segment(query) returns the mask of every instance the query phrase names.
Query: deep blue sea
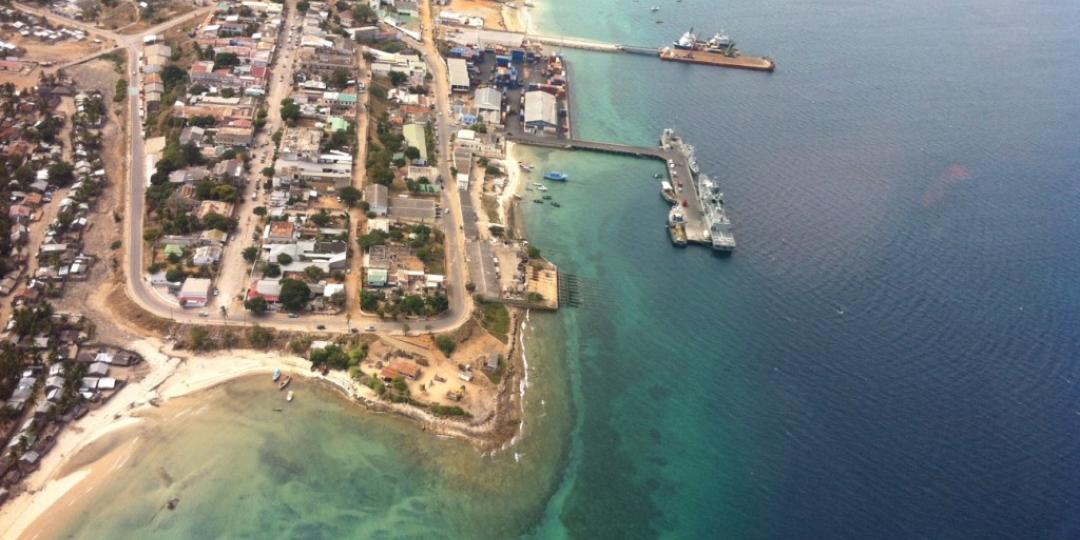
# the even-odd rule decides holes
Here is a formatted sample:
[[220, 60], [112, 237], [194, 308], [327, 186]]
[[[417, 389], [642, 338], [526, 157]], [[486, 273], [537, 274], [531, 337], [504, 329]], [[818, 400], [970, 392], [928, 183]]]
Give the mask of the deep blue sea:
[[773, 75], [666, 63], [650, 57], [568, 51], [576, 136], [652, 146], [663, 127], [674, 126], [696, 147], [704, 169], [723, 183], [740, 246], [732, 258], [720, 259], [700, 248], [674, 249], [662, 229], [666, 208], [651, 177], [663, 167], [648, 162], [579, 153], [532, 151], [532, 161], [570, 172], [572, 181], [551, 190], [562, 209], [529, 205], [529, 238], [565, 271], [581, 277], [586, 306], [564, 311], [556, 322], [572, 339], [565, 351], [580, 399], [562, 484], [533, 535], [596, 538], [1080, 538], [1080, 60], [1080, 3], [1072, 1], [865, 1], [545, 0], [537, 31], [654, 47], [674, 39], [690, 26], [707, 35], [724, 28], [748, 54], [768, 54], [779, 64]]

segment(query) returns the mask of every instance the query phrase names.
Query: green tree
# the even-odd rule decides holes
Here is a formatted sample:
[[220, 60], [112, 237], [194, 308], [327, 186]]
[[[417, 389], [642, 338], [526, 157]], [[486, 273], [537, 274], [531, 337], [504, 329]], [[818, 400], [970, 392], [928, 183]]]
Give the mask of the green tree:
[[423, 313], [425, 303], [423, 298], [418, 295], [408, 295], [403, 298], [401, 304], [405, 313], [416, 315]]
[[440, 335], [435, 338], [436, 345], [443, 354], [449, 358], [456, 348], [456, 344], [453, 338], [447, 335]]
[[296, 9], [301, 13], [305, 13], [310, 7], [309, 1], [302, 0], [297, 3]]
[[541, 254], [540, 249], [534, 246], [530, 245], [527, 251], [528, 257], [531, 259], [536, 259], [540, 258]]
[[269, 306], [268, 302], [262, 297], [253, 297], [255, 298], [250, 298], [244, 302], [244, 308], [257, 315], [261, 315], [265, 313]]
[[249, 246], [243, 250], [242, 254], [245, 261], [250, 263], [255, 261], [258, 255], [259, 249], [253, 246]]
[[398, 71], [389, 71], [389, 77], [391, 82], [393, 86], [399, 86], [403, 84], [407, 81], [408, 77], [406, 74]]
[[300, 106], [294, 102], [293, 98], [284, 98], [281, 103], [281, 110], [280, 112], [282, 119], [290, 123], [294, 123], [300, 116]]
[[263, 269], [263, 276], [269, 278], [275, 278], [281, 276], [281, 270], [278, 264], [271, 263], [266, 265]]
[[273, 335], [271, 331], [258, 325], [254, 325], [248, 329], [246, 333], [248, 342], [253, 348], [264, 349], [270, 346], [273, 340]]
[[283, 266], [287, 266], [293, 262], [293, 258], [289, 254], [285, 253], [280, 253], [277, 257], [277, 262]]
[[344, 88], [352, 77], [348, 69], [342, 68], [338, 68], [334, 70], [331, 79], [331, 84], [339, 88]]
[[49, 182], [62, 187], [67, 185], [74, 179], [74, 167], [69, 163], [62, 161], [49, 166], [48, 171]]
[[354, 207], [360, 199], [362, 193], [357, 188], [350, 186], [346, 186], [339, 191], [339, 195], [341, 198], [343, 203], [350, 207]]
[[172, 283], [178, 283], [183, 281], [187, 276], [185, 271], [178, 267], [173, 267], [167, 271], [165, 276], [166, 280]]
[[361, 309], [368, 312], [374, 312], [378, 307], [379, 302], [381, 299], [381, 295], [376, 292], [366, 290], [362, 290], [360, 295]]
[[321, 280], [325, 277], [323, 270], [317, 266], [312, 265], [305, 268], [304, 270], [304, 274], [307, 279], [312, 282], [317, 282]]
[[240, 58], [234, 53], [223, 52], [215, 54], [214, 63], [214, 70], [240, 65]]
[[311, 293], [310, 289], [307, 284], [302, 281], [291, 279], [283, 279], [281, 282], [281, 289], [279, 297], [279, 301], [287, 310], [294, 311], [302, 310], [306, 305], [310, 297]]
[[404, 151], [404, 155], [410, 160], [416, 160], [420, 158], [421, 154], [419, 149], [412, 146], [408, 146]]
[[188, 344], [192, 350], [201, 351], [208, 349], [211, 343], [208, 330], [201, 326], [195, 326], [190, 329], [188, 340]]

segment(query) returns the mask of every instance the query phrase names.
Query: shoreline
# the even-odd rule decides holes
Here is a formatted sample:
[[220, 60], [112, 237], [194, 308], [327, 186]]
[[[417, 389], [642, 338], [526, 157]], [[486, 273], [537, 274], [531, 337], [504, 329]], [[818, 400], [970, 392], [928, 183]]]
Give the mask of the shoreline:
[[[278, 368], [287, 374], [330, 386], [355, 405], [375, 413], [391, 413], [411, 422], [419, 422], [419, 432], [460, 439], [482, 451], [502, 451], [516, 443], [524, 414], [521, 406], [524, 396], [518, 394], [521, 350], [515, 346], [506, 375], [497, 394], [495, 412], [473, 424], [437, 417], [412, 405], [387, 403], [377, 399], [372, 390], [351, 380], [346, 372], [332, 371], [325, 375], [311, 371], [309, 362], [299, 356], [247, 349], [193, 355], [188, 351], [173, 351], [156, 338], [146, 338], [130, 344], [130, 348], [142, 355], [150, 370], [140, 379], [126, 385], [111, 399], [61, 431], [55, 447], [44, 456], [39, 467], [24, 479], [20, 490], [0, 507], [0, 538], [36, 538], [56, 525], [45, 521], [52, 509], [66, 501], [70, 504], [94, 490], [98, 483], [111, 477], [109, 473], [123, 466], [138, 437], [73, 470], [67, 470], [73, 460], [94, 444], [120, 432], [136, 428], [144, 422], [143, 413], [167, 401], [200, 393], [244, 377], [271, 373]], [[512, 323], [512, 340], [520, 339], [521, 316]]]

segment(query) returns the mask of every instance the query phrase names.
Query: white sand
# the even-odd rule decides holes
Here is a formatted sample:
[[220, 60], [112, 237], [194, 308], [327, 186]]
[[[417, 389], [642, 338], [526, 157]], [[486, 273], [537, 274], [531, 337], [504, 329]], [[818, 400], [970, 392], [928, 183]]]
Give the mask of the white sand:
[[505, 224], [510, 223], [508, 219], [513, 197], [519, 192], [522, 180], [527, 178], [520, 168], [518, 159], [515, 154], [516, 144], [512, 142], [507, 142], [504, 162], [507, 168], [507, 183], [505, 187], [497, 200], [498, 204], [498, 210], [501, 223]]
[[[62, 430], [54, 448], [43, 457], [40, 468], [23, 481], [24, 492], [0, 507], [0, 538], [35, 537], [41, 532], [27, 529], [51, 507], [67, 496], [72, 498], [68, 504], [92, 490], [96, 484], [88, 481], [97, 466], [118, 468], [126, 462], [126, 452], [114, 452], [109, 460], [103, 460], [60, 477], [63, 464], [93, 442], [110, 433], [140, 423], [139, 412], [149, 406], [151, 399], [167, 400], [199, 391], [248, 374], [270, 373], [277, 367], [288, 373], [327, 380], [351, 396], [362, 395], [367, 388], [354, 384], [343, 372], [332, 372], [325, 377], [310, 370], [310, 364], [300, 357], [272, 352], [241, 350], [185, 358], [168, 350], [157, 340], [147, 339], [135, 343], [130, 347], [142, 355], [151, 369], [142, 380], [128, 384], [106, 403]], [[133, 446], [129, 444], [123, 448], [130, 450]]]

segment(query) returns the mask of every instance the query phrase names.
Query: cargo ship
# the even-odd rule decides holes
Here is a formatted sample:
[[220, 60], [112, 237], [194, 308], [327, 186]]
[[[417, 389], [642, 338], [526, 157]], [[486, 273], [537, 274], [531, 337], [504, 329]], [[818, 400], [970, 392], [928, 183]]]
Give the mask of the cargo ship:
[[735, 43], [728, 35], [721, 33], [715, 35], [707, 41], [700, 41], [692, 28], [668, 47], [662, 48], [659, 55], [661, 60], [709, 65], [771, 72], [775, 70], [775, 64], [771, 58], [765, 57], [757, 57], [744, 55], [735, 47]]
[[736, 244], [731, 223], [725, 211], [723, 194], [720, 190], [720, 185], [703, 173], [698, 180], [699, 199], [711, 242], [712, 250], [722, 253], [731, 253], [735, 248]]

